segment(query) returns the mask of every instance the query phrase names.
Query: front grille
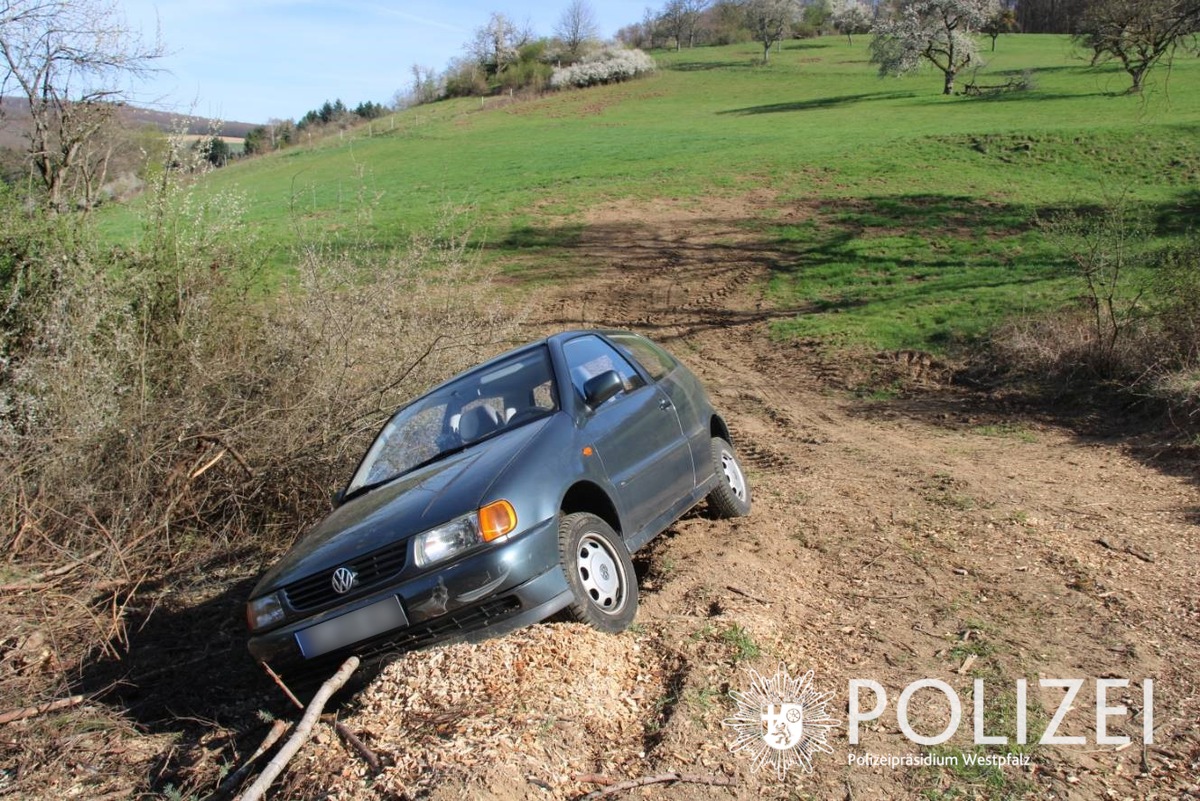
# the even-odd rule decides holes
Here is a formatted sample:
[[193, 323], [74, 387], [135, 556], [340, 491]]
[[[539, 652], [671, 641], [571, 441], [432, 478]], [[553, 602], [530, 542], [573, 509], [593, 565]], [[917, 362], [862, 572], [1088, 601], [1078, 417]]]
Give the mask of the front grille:
[[[403, 569], [406, 561], [407, 542], [399, 542], [295, 582], [282, 588], [287, 602], [296, 611], [308, 611], [355, 595], [359, 592], [396, 575]], [[333, 572], [341, 567], [348, 567], [358, 575], [352, 591], [343, 595], [335, 592], [332, 585]]]

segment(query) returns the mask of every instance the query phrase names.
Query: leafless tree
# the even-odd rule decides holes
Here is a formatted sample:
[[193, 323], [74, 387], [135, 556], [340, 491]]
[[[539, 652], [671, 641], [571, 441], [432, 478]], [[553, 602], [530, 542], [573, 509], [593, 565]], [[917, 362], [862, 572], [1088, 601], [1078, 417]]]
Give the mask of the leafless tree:
[[615, 35], [615, 40], [630, 48], [644, 49], [649, 47], [647, 30], [642, 23], [631, 23], [618, 29]]
[[796, 0], [746, 0], [744, 5], [747, 26], [756, 41], [763, 45], [763, 64], [768, 63], [771, 46], [782, 39], [788, 32], [800, 13]]
[[1076, 41], [1093, 51], [1092, 65], [1111, 60], [1117, 60], [1133, 81], [1129, 93], [1140, 92], [1145, 74], [1164, 57], [1169, 58], [1179, 44], [1190, 38], [1193, 42], [1200, 29], [1200, 3], [1196, 0], [1096, 0], [1084, 11]]
[[708, 4], [708, 0], [668, 0], [660, 16], [661, 23], [675, 40], [676, 50], [680, 50], [686, 40], [688, 47], [694, 47], [697, 29], [704, 10]]
[[650, 7], [646, 7], [644, 11], [642, 25], [648, 43], [648, 47], [651, 49], [657, 47], [660, 41], [668, 36], [665, 30], [665, 26], [661, 16]]
[[709, 5], [709, 0], [682, 0], [685, 12], [685, 32], [687, 36], [689, 48], [694, 47], [698, 30], [704, 17], [704, 13]]
[[599, 37], [599, 30], [592, 7], [586, 0], [572, 0], [570, 4], [563, 12], [555, 28], [555, 34], [563, 44], [572, 59], [578, 59], [582, 54], [583, 46]]
[[[79, 178], [102, 179], [106, 171], [96, 162], [81, 169], [83, 159], [106, 160], [109, 151], [92, 143], [128, 96], [128, 81], [147, 76], [165, 51], [158, 37], [148, 44], [125, 20], [115, 0], [0, 0], [0, 95], [16, 88], [27, 101], [30, 113], [29, 156], [46, 192], [46, 207], [55, 212], [65, 211], [72, 204], [72, 187]], [[83, 193], [84, 200], [93, 195], [96, 187], [88, 185]]]
[[438, 94], [437, 75], [435, 69], [417, 64], [413, 64], [411, 68], [413, 79], [412, 99], [414, 104], [426, 104], [434, 102], [437, 98]]

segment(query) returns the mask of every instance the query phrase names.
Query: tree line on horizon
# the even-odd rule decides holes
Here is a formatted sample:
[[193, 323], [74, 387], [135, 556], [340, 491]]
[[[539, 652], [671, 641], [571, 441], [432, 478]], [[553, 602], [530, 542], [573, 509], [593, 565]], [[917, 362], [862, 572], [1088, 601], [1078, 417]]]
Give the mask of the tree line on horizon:
[[[351, 112], [338, 102], [308, 113], [298, 122], [277, 119], [252, 131], [246, 138], [246, 154], [264, 153], [296, 143], [304, 129], [316, 134], [332, 125], [343, 127], [372, 118], [371, 114], [456, 97], [527, 93], [627, 79], [655, 69], [644, 51], [726, 45], [754, 41], [761, 45], [764, 64], [784, 40], [841, 33], [853, 44], [853, 36], [871, 34], [871, 59], [883, 75], [903, 74], [931, 64], [944, 75], [943, 93], [954, 94], [956, 77], [963, 69], [981, 63], [978, 39], [989, 36], [993, 51], [1000, 36], [1009, 33], [1068, 33], [1082, 49], [1091, 50], [1093, 65], [1114, 60], [1131, 76], [1130, 91], [1139, 92], [1146, 72], [1181, 45], [1194, 47], [1200, 24], [1200, 0], [860, 0], [666, 0], [659, 8], [647, 7], [642, 20], [621, 27], [609, 43], [601, 39], [595, 13], [588, 0], [570, 0], [549, 37], [538, 35], [529, 24], [519, 24], [501, 12], [494, 12], [442, 71], [414, 63], [410, 88], [397, 92], [390, 109], [377, 105]], [[1014, 82], [1010, 86], [1026, 88], [1029, 82]]]
[[[368, 121], [400, 108], [450, 97], [526, 93], [624, 80], [653, 71], [655, 62], [640, 48], [693, 47], [756, 40], [762, 47], [762, 61], [785, 39], [838, 32], [849, 37], [870, 33], [870, 56], [882, 75], [902, 74], [930, 64], [944, 74], [943, 93], [954, 94], [958, 73], [980, 63], [979, 40], [1009, 32], [1068, 32], [1094, 65], [1113, 62], [1130, 76], [1129, 92], [1140, 92], [1147, 73], [1180, 50], [1196, 52], [1200, 25], [1200, 0], [666, 0], [656, 9], [648, 9], [642, 21], [622, 27], [613, 41], [603, 41], [589, 0], [570, 0], [548, 37], [497, 12], [491, 15], [443, 72], [414, 64], [411, 89], [399, 92], [389, 106], [369, 100], [351, 109], [340, 100], [328, 101], [295, 120], [275, 120], [248, 132], [243, 152], [253, 156], [298, 143], [301, 134], [315, 136]], [[117, 112], [129, 98], [121, 85], [150, 73], [167, 50], [161, 40], [143, 41], [110, 0], [11, 0], [0, 9], [0, 90], [15, 92], [28, 110], [27, 148], [0, 154], [0, 179], [10, 185], [23, 180], [44, 205], [58, 212], [90, 208], [112, 195], [114, 157], [147, 149], [113, 145], [122, 128]], [[235, 154], [214, 134], [197, 145], [208, 160], [219, 167]], [[119, 176], [135, 187], [142, 180], [124, 168]]]

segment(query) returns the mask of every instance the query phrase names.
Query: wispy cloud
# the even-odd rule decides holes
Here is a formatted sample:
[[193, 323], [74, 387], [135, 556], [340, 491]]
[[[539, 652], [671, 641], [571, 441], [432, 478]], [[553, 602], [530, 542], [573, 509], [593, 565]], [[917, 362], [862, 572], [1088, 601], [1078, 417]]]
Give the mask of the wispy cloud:
[[363, 7], [381, 15], [395, 17], [426, 26], [436, 28], [461, 35], [470, 33], [468, 29], [460, 26], [406, 12], [402, 10], [375, 5], [369, 5]]

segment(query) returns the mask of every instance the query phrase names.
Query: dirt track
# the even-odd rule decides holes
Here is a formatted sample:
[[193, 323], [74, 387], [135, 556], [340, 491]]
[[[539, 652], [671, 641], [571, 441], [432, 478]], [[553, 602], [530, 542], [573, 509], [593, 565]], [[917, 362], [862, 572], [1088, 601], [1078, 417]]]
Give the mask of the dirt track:
[[[571, 260], [599, 268], [555, 301], [548, 328], [580, 323], [634, 327], [664, 342], [698, 372], [729, 419], [756, 492], [753, 516], [727, 525], [692, 516], [649, 548], [639, 621], [677, 655], [675, 705], [646, 758], [645, 771], [734, 769], [750, 786], [737, 790], [689, 786], [648, 792], [670, 797], [786, 796], [791, 792], [829, 798], [913, 797], [954, 787], [966, 797], [1172, 798], [1200, 791], [1200, 619], [1196, 449], [1177, 451], [1158, 441], [1089, 435], [1048, 409], [1006, 411], [1004, 403], [939, 383], [927, 360], [904, 353], [885, 369], [909, 373], [911, 392], [885, 402], [862, 401], [843, 389], [850, 367], [830, 363], [804, 347], [772, 342], [768, 322], [795, 311], [775, 309], [761, 292], [772, 258], [737, 227], [738, 216], [755, 213], [752, 201], [727, 208], [610, 208], [593, 211]], [[725, 705], [706, 709], [707, 692], [745, 686], [745, 672], [702, 645], [732, 625], [741, 626], [762, 650], [752, 666], [771, 672], [780, 660], [835, 692], [844, 724], [847, 679], [872, 678], [889, 690], [889, 708], [856, 748], [848, 745], [844, 725], [812, 775], [780, 785], [771, 777], [749, 775], [745, 760], [723, 753]], [[952, 744], [970, 748], [971, 677], [985, 678], [989, 704], [997, 703], [996, 731], [1011, 730], [1015, 679], [1029, 679], [1033, 732], [1059, 707], [1061, 689], [1036, 690], [1039, 677], [1088, 679], [1060, 733], [1086, 735], [1087, 746], [1033, 747], [1031, 768], [1008, 768], [998, 780], [935, 769], [847, 767], [847, 753], [920, 754], [896, 727], [895, 698], [907, 683], [926, 677], [946, 679], [964, 700], [964, 722]], [[1134, 718], [1113, 717], [1109, 732], [1133, 735], [1133, 748], [1096, 745], [1095, 678], [1130, 678], [1121, 699]], [[930, 735], [945, 726], [946, 710], [933, 693], [912, 707], [916, 729]], [[1154, 748], [1141, 749], [1141, 682], [1154, 678]], [[750, 591], [768, 604], [750, 599], [730, 587]]]

